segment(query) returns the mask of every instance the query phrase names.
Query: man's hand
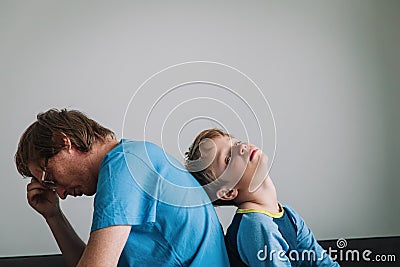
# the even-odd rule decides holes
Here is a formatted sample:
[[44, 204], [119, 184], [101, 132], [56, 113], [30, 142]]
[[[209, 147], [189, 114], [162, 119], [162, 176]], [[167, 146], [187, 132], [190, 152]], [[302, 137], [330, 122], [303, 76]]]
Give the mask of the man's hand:
[[62, 212], [59, 205], [59, 197], [56, 192], [46, 188], [36, 179], [32, 178], [30, 182], [27, 186], [27, 198], [29, 205], [44, 217], [52, 232], [68, 266], [76, 266], [78, 263], [82, 255], [86, 245], [79, 237], [67, 219]]
[[60, 214], [59, 198], [56, 193], [46, 188], [33, 177], [30, 182], [27, 186], [27, 198], [29, 205], [45, 218], [46, 220], [50, 218]]

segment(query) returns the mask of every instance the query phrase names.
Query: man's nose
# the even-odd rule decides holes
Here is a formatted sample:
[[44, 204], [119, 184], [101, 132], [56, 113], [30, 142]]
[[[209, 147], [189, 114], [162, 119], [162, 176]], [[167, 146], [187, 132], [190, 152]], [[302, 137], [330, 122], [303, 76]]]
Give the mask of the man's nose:
[[56, 188], [56, 192], [61, 199], [65, 199], [67, 197], [67, 193], [66, 189], [61, 186], [58, 185]]

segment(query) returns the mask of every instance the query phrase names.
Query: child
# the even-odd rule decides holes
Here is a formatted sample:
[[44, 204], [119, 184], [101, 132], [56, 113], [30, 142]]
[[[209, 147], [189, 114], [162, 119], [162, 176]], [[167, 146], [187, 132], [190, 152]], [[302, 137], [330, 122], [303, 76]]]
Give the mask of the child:
[[338, 263], [332, 261], [317, 242], [312, 232], [305, 224], [304, 220], [291, 208], [278, 202], [275, 187], [268, 173], [268, 157], [252, 144], [248, 143], [242, 143], [228, 134], [218, 129], [209, 129], [201, 132], [196, 138], [186, 154], [186, 167], [205, 189], [215, 205], [233, 205], [238, 207], [232, 222], [227, 231], [226, 238], [226, 244], [230, 260], [232, 266], [339, 266]]

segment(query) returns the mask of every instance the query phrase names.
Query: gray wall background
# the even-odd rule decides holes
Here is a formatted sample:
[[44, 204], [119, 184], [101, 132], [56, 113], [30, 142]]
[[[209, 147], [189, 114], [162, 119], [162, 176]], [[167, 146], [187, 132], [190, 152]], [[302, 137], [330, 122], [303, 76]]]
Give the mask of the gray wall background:
[[[122, 138], [122, 125], [126, 107], [135, 90], [151, 75], [173, 64], [195, 60], [217, 61], [233, 66], [247, 74], [256, 82], [271, 105], [277, 128], [277, 150], [271, 173], [281, 201], [289, 204], [301, 214], [319, 239], [327, 239], [400, 235], [400, 223], [398, 162], [400, 149], [399, 104], [400, 35], [398, 31], [400, 2], [360, 0], [344, 1], [158, 1], [32, 1], [0, 0], [0, 122], [2, 127], [0, 161], [2, 180], [0, 199], [0, 256], [47, 254], [59, 252], [55, 242], [43, 219], [26, 204], [26, 181], [20, 178], [14, 166], [13, 157], [20, 134], [34, 120], [37, 113], [55, 107], [77, 108], [115, 131]], [[84, 240], [89, 236], [93, 198], [69, 198], [61, 203], [64, 212]], [[160, 133], [149, 130], [148, 139], [159, 144], [169, 139], [168, 151], [181, 158], [177, 142], [186, 149], [198, 125], [188, 129], [180, 140], [166, 131], [163, 141], [159, 140]], [[232, 115], [210, 104], [206, 110], [226, 123], [233, 133], [241, 131], [239, 125], [229, 125]], [[135, 115], [131, 114], [131, 129], [123, 137], [142, 139], [144, 127], [135, 127]], [[224, 228], [228, 225], [234, 210], [230, 208], [217, 208]], [[144, 92], [141, 104], [150, 106], [153, 92], [150, 86]], [[271, 154], [271, 128], [264, 125], [269, 132], [264, 136], [267, 154]], [[239, 94], [247, 99], [258, 98], [250, 89]], [[183, 121], [185, 111], [174, 114], [173, 122]], [[213, 95], [214, 99], [224, 99], [224, 95]], [[232, 104], [238, 114], [243, 112]], [[154, 119], [154, 125], [161, 125]]]

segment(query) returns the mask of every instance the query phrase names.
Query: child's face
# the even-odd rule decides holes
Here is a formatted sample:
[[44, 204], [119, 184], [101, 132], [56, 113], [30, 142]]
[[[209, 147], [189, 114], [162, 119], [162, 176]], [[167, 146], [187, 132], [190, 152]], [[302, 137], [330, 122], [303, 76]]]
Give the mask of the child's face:
[[216, 150], [215, 157], [211, 165], [217, 178], [227, 183], [227, 186], [231, 188], [240, 188], [251, 192], [257, 189], [267, 176], [268, 170], [268, 158], [264, 153], [252, 144], [248, 143], [241, 143], [237, 139], [226, 136], [221, 136], [211, 139], [214, 141]]

